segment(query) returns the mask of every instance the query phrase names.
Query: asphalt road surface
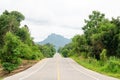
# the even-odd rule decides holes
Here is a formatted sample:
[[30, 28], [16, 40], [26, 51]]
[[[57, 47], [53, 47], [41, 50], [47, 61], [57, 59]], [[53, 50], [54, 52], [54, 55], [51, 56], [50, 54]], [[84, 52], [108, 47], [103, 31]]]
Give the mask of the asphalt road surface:
[[53, 58], [48, 58], [44, 59], [36, 64], [32, 67], [24, 71], [9, 77], [8, 77], [3, 80], [120, 80], [115, 78], [114, 78], [103, 75], [87, 69], [81, 66], [71, 59], [69, 58], [63, 58], [57, 53], [56, 53]]

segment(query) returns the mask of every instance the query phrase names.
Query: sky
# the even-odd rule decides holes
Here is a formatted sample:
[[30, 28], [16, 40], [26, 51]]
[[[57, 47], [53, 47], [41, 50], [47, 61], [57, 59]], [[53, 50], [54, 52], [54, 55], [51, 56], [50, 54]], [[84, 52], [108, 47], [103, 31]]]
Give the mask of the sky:
[[77, 34], [83, 34], [82, 26], [83, 28], [84, 24], [85, 26], [84, 19], [88, 19], [88, 15], [90, 15], [94, 9], [95, 10], [100, 11], [100, 12], [105, 14], [107, 19], [108, 18], [111, 19], [111, 17], [116, 17], [120, 16], [120, 0], [0, 0], [0, 14], [6, 10], [11, 11], [18, 11], [22, 13], [25, 17], [25, 19], [26, 20], [22, 21], [21, 26], [26, 25], [24, 24], [28, 25], [31, 34], [34, 39], [35, 42], [38, 42], [44, 40], [49, 35], [52, 33], [55, 33], [63, 36], [67, 38], [71, 38], [75, 36]]

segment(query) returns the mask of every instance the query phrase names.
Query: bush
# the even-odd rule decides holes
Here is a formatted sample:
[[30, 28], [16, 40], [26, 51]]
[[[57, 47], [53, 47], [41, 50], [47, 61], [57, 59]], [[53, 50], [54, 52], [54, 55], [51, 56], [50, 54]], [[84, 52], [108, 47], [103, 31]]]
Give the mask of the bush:
[[10, 32], [8, 32], [5, 37], [5, 46], [4, 44], [3, 49], [1, 55], [2, 55], [1, 60], [2, 65], [4, 69], [5, 70], [9, 72], [9, 73], [13, 70], [17, 68], [20, 64], [21, 63], [20, 56], [21, 52], [20, 54], [20, 48], [19, 50], [21, 43], [22, 45], [22, 43], [17, 36], [14, 35]]
[[32, 55], [31, 59], [40, 59], [44, 58], [43, 54], [41, 53], [38, 46], [37, 45], [33, 45], [35, 46], [32, 46]]
[[21, 62], [21, 59], [20, 58], [15, 61], [17, 62], [12, 63], [8, 62], [4, 62], [2, 65], [4, 70], [8, 71], [9, 73], [18, 67], [18, 66]]
[[68, 57], [68, 50], [66, 49], [62, 51], [62, 55], [65, 57]]
[[103, 49], [101, 54], [100, 55], [100, 60], [105, 62], [107, 59], [107, 55], [106, 57], [107, 51], [106, 49]]
[[43, 45], [39, 45], [39, 49], [43, 55], [45, 57], [50, 58], [48, 57], [53, 57], [53, 56], [56, 52], [56, 51], [53, 45], [48, 43], [48, 44]]
[[120, 60], [114, 57], [110, 57], [109, 61], [107, 63], [103, 68], [102, 70], [103, 70], [107, 72], [118, 73], [120, 73], [120, 63], [119, 62]]
[[20, 48], [19, 48], [21, 53], [20, 57], [23, 59], [31, 59], [32, 54], [32, 50], [30, 48], [27, 44], [22, 44]]
[[81, 56], [84, 56], [82, 57], [87, 58], [88, 57], [88, 53], [84, 52], [81, 52]]

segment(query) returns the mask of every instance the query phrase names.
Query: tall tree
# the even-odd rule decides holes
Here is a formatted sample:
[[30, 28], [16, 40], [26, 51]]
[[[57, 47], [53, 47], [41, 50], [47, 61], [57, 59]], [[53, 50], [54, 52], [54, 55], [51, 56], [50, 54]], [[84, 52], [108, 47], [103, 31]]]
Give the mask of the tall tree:
[[7, 10], [4, 12], [3, 13], [0, 17], [0, 48], [3, 46], [4, 42], [4, 40], [3, 39], [7, 32], [9, 32], [9, 31], [14, 33], [18, 31], [20, 24], [21, 21], [24, 20], [24, 16], [20, 13], [16, 11], [8, 12]]
[[18, 35], [22, 41], [23, 42], [26, 44], [29, 44], [27, 45], [32, 46], [33, 41], [32, 40], [28, 27], [25, 25], [24, 27], [20, 28], [19, 29], [16, 33], [17, 37]]
[[2, 51], [1, 56], [2, 54], [1, 61], [2, 65], [4, 69], [5, 70], [9, 72], [9, 73], [13, 70], [15, 69], [20, 65], [21, 61], [20, 57], [21, 53], [20, 50], [22, 42], [19, 40], [19, 38], [10, 32], [8, 32], [5, 37], [4, 40], [5, 38], [5, 44]]

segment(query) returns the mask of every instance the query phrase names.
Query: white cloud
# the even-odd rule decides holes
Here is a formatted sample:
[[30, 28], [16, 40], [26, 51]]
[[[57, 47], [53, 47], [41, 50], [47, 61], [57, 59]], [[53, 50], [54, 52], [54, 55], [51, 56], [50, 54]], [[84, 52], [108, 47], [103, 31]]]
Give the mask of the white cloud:
[[0, 5], [0, 13], [1, 15], [3, 11], [7, 9], [8, 10], [10, 11], [15, 10], [19, 11], [25, 15], [26, 19], [22, 24], [27, 24], [30, 29], [32, 35], [35, 39], [35, 41], [39, 41], [42, 40], [48, 36], [49, 34], [54, 33], [60, 34], [68, 38], [70, 38], [74, 36], [76, 34], [81, 34], [82, 32], [81, 27], [83, 27], [84, 23], [84, 19], [88, 18], [88, 15], [91, 14], [92, 11], [95, 10], [102, 11], [100, 12], [105, 13], [108, 18], [120, 16], [120, 10], [119, 12], [120, 6], [119, 4], [120, 2], [119, 0], [82, 0], [19, 0], [21, 1], [15, 0], [1, 0]]

